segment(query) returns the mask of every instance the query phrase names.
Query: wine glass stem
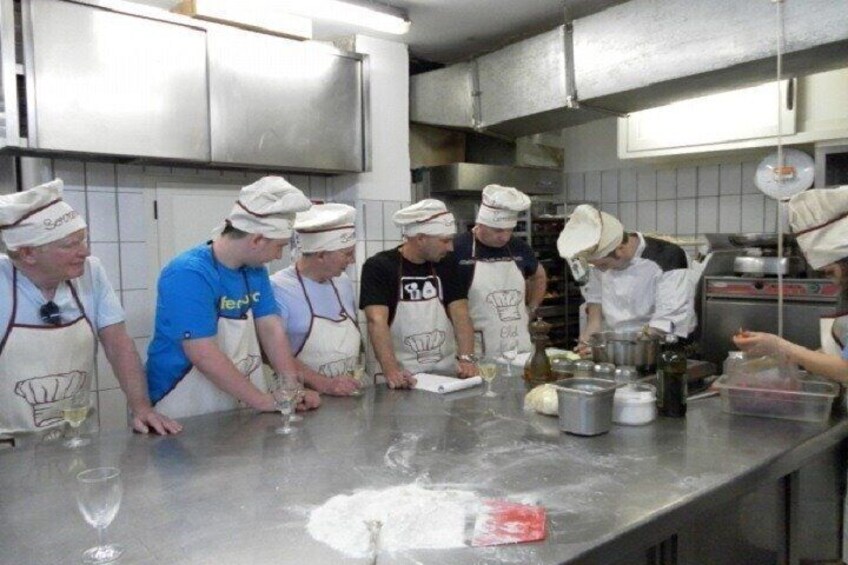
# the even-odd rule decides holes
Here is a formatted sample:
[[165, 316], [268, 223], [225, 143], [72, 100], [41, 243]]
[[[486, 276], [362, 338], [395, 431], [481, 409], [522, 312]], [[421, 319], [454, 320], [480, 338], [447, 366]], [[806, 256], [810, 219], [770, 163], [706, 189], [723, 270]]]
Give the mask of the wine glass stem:
[[99, 526], [98, 528], [97, 526], [98, 542], [98, 546], [102, 548], [105, 544], [105, 526]]
[[291, 416], [290, 413], [284, 413], [282, 414], [283, 426], [283, 431], [284, 433], [288, 433], [291, 429], [290, 424], [290, 420]]
[[491, 379], [490, 381], [489, 379], [486, 384], [487, 384], [487, 390], [486, 394], [489, 395], [491, 395], [492, 391], [491, 389], [492, 383]]

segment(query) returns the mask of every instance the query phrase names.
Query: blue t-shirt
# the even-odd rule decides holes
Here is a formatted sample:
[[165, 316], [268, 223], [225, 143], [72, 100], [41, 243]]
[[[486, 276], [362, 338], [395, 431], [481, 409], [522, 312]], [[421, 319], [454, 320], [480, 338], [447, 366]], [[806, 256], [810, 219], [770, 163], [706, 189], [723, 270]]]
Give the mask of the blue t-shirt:
[[[277, 305], [280, 311], [293, 352], [297, 352], [302, 346], [310, 327], [311, 313], [301, 285], [298, 279], [293, 265], [272, 275], [271, 281]], [[352, 282], [346, 274], [343, 273], [330, 282], [320, 283], [302, 275], [302, 280], [307, 290], [315, 315], [335, 320], [340, 319], [340, 310], [339, 297], [347, 315], [356, 321], [355, 294]], [[338, 292], [337, 298], [333, 285]]]
[[843, 348], [842, 353], [842, 358], [846, 360], [848, 360], [848, 343], [845, 344], [847, 345]]
[[159, 279], [154, 336], [148, 349], [147, 373], [149, 393], [152, 402], [158, 402], [190, 370], [191, 364], [183, 349], [182, 340], [214, 337], [217, 333], [218, 317], [243, 318], [252, 309], [254, 319], [278, 314], [266, 267], [243, 267], [233, 270], [215, 261], [210, 245], [201, 245], [176, 256], [163, 270]]

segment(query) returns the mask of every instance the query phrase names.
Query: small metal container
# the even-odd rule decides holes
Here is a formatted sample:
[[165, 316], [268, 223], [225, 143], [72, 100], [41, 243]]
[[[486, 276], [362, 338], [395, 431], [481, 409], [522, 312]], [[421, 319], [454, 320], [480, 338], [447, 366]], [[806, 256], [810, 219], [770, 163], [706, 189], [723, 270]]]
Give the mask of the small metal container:
[[550, 362], [553, 375], [558, 380], [568, 378], [572, 376], [574, 372], [573, 361], [563, 356], [550, 356]]
[[597, 363], [593, 369], [593, 377], [601, 379], [611, 381], [615, 380], [615, 374], [616, 368], [614, 364], [610, 363]]
[[561, 430], [575, 435], [588, 436], [600, 435], [609, 431], [612, 423], [612, 414], [615, 386], [612, 382], [600, 379], [590, 378], [581, 378], [575, 377], [555, 382], [557, 386], [559, 426]]
[[583, 359], [573, 362], [573, 376], [580, 378], [591, 378], [593, 375], [595, 363], [589, 359]]

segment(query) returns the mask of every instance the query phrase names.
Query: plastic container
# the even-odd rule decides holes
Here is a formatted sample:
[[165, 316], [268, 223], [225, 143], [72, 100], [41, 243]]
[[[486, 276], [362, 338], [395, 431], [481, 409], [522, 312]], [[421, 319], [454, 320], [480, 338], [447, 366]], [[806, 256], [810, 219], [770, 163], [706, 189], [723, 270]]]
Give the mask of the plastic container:
[[556, 382], [557, 387], [559, 426], [561, 430], [575, 435], [592, 436], [607, 433], [611, 427], [613, 402], [615, 389], [613, 382], [591, 378], [580, 378], [574, 377]]
[[589, 359], [583, 359], [573, 362], [573, 376], [576, 378], [591, 378], [593, 375], [595, 363]]
[[616, 368], [614, 364], [604, 362], [596, 364], [593, 369], [593, 377], [606, 380], [613, 381], [615, 380], [615, 374]]
[[720, 391], [723, 411], [728, 413], [812, 422], [825, 422], [829, 420], [834, 399], [840, 394], [839, 385], [826, 381], [810, 379], [804, 379], [797, 381], [798, 390], [792, 390], [772, 388], [759, 388], [739, 385], [733, 377], [725, 375], [718, 379], [714, 385]]
[[630, 425], [643, 425], [653, 421], [657, 418], [656, 391], [652, 386], [645, 384], [631, 384], [616, 390], [614, 397], [612, 420], [615, 424]]
[[614, 377], [617, 384], [624, 384], [633, 382], [639, 378], [639, 374], [636, 368], [632, 366], [620, 366], [615, 369]]

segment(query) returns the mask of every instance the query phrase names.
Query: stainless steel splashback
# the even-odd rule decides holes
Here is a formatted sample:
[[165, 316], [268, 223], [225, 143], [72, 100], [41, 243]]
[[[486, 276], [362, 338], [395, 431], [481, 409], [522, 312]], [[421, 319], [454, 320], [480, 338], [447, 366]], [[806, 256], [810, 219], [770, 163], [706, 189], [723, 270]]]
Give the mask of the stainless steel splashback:
[[460, 195], [464, 193], [479, 193], [488, 183], [514, 187], [530, 195], [563, 195], [563, 172], [557, 169], [552, 169], [490, 165], [471, 163], [455, 163], [447, 165], [424, 169], [423, 181], [427, 192], [435, 196], [446, 194]]

